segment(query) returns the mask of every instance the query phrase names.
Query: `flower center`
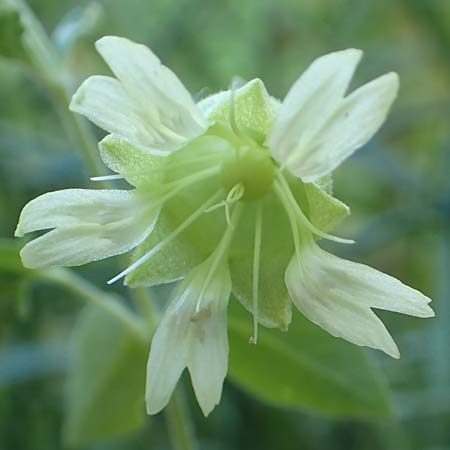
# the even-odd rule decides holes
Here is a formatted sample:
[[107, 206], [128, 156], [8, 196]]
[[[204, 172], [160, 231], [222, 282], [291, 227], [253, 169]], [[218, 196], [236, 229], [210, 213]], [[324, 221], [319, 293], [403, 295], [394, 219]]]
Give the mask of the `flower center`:
[[275, 165], [269, 155], [263, 148], [256, 145], [244, 145], [237, 149], [233, 154], [226, 157], [222, 164], [221, 179], [221, 184], [228, 192], [236, 185], [241, 184], [245, 190], [242, 199], [248, 201], [257, 199], [265, 195], [271, 188], [274, 178]]

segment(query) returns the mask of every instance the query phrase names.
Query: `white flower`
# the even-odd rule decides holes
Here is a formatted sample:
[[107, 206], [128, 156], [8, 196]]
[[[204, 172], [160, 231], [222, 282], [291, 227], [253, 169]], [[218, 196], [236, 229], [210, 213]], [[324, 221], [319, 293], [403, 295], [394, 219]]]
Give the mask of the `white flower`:
[[145, 286], [185, 279], [166, 310], [153, 339], [148, 366], [146, 405], [150, 415], [161, 410], [167, 403], [181, 373], [187, 366], [202, 410], [206, 416], [219, 401], [227, 367], [228, 351], [226, 310], [231, 292], [254, 316], [253, 344], [257, 342], [257, 324], [286, 329], [291, 321], [291, 301], [309, 319], [333, 335], [357, 344], [380, 349], [394, 357], [400, 356], [394, 341], [372, 309], [383, 309], [421, 317], [433, 317], [428, 298], [391, 277], [366, 266], [343, 260], [321, 250], [314, 239], [321, 238], [350, 242], [327, 233], [349, 210], [323, 187], [323, 179], [356, 150], [367, 142], [381, 126], [398, 91], [398, 75], [386, 74], [345, 95], [362, 53], [353, 49], [328, 54], [316, 60], [294, 84], [282, 104], [268, 95], [261, 80], [253, 80], [240, 88], [215, 94], [196, 105], [178, 79], [145, 47], [122, 38], [105, 37], [96, 46], [118, 79], [96, 75], [85, 81], [73, 97], [71, 107], [111, 133], [99, 145], [104, 163], [117, 174], [96, 179], [126, 179], [135, 190], [68, 190], [46, 194], [30, 202], [23, 211], [15, 234], [19, 236], [37, 230], [52, 230], [25, 245], [21, 254], [25, 266], [36, 268], [58, 265], [77, 265], [129, 251], [137, 246], [132, 265], [108, 282], [124, 278], [129, 286]]

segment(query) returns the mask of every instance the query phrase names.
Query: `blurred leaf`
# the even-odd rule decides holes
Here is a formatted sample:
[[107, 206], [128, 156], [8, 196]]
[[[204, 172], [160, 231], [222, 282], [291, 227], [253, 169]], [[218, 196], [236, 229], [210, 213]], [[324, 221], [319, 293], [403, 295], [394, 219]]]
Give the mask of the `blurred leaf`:
[[105, 309], [89, 306], [82, 313], [74, 333], [73, 366], [69, 372], [67, 398], [67, 407], [64, 432], [66, 441], [71, 445], [80, 445], [92, 441], [109, 439], [133, 432], [142, 426], [145, 418], [144, 395], [146, 364], [148, 346], [136, 332], [114, 316], [107, 313]]
[[104, 15], [103, 6], [97, 2], [92, 2], [82, 6], [78, 6], [71, 10], [69, 12], [60, 22], [55, 29], [52, 36], [53, 40], [59, 49], [65, 50], [72, 46], [76, 41], [82, 37], [90, 34], [97, 26]]
[[287, 333], [272, 329], [260, 328], [258, 345], [248, 345], [248, 339], [252, 332], [251, 316], [243, 311], [234, 300], [230, 305], [229, 324], [230, 353], [229, 376], [237, 384], [263, 400], [275, 406], [308, 409], [337, 416], [376, 419], [389, 417], [392, 413], [389, 395], [381, 372], [373, 365], [363, 349], [332, 337], [304, 318], [297, 311], [293, 315], [293, 320]]
[[0, 0], [0, 56], [8, 58], [19, 59], [21, 60], [26, 58], [26, 52], [22, 43], [22, 37], [24, 30], [19, 12], [14, 6], [12, 2], [8, 0]]

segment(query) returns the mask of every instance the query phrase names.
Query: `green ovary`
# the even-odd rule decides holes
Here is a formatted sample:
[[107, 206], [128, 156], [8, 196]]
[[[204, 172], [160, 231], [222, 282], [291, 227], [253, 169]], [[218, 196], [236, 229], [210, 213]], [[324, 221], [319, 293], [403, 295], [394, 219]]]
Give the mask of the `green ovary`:
[[242, 146], [234, 154], [227, 157], [223, 162], [221, 176], [221, 185], [228, 191], [241, 182], [245, 190], [242, 200], [252, 201], [265, 195], [271, 188], [274, 178], [274, 173], [275, 167], [273, 161], [263, 147], [249, 146]]

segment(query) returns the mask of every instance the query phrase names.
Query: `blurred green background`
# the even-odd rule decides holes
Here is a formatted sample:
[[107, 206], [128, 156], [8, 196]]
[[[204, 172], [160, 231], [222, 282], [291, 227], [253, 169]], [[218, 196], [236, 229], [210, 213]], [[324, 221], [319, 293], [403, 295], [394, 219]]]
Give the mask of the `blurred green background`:
[[[89, 366], [124, 339], [113, 325], [109, 335], [95, 335], [105, 319], [95, 311], [81, 312], [85, 329], [90, 327], [91, 336], [80, 337], [81, 293], [21, 269], [16, 253], [22, 244], [11, 239], [23, 204], [41, 193], [62, 188], [91, 186], [89, 176], [100, 175], [86, 168], [76, 137], [71, 136], [72, 120], [65, 111], [59, 82], [71, 93], [89, 75], [108, 71], [93, 48], [95, 40], [106, 34], [121, 35], [146, 44], [180, 77], [192, 93], [202, 96], [227, 88], [233, 76], [262, 79], [272, 95], [282, 98], [294, 80], [317, 55], [349, 47], [363, 48], [365, 56], [352, 85], [356, 86], [386, 72], [397, 71], [401, 78], [401, 91], [386, 125], [369, 144], [335, 172], [334, 194], [352, 207], [352, 215], [340, 228], [344, 235], [357, 238], [356, 246], [333, 248], [335, 253], [379, 268], [432, 297], [436, 318], [425, 321], [389, 313], [380, 313], [400, 346], [402, 357], [398, 362], [376, 352], [365, 351], [374, 362], [378, 386], [387, 383], [390, 392], [374, 391], [374, 405], [379, 395], [392, 398], [393, 414], [376, 414], [336, 404], [333, 414], [321, 405], [332, 388], [326, 386], [308, 403], [303, 400], [309, 395], [299, 376], [297, 400], [282, 403], [251, 390], [270, 373], [263, 370], [246, 380], [239, 380], [243, 372], [233, 368], [233, 382], [225, 385], [222, 402], [207, 420], [202, 417], [186, 382], [186, 410], [201, 448], [211, 450], [241, 449], [320, 450], [450, 450], [450, 8], [449, 0], [204, 0], [102, 1], [34, 0], [29, 4], [49, 35], [56, 53], [55, 80], [38, 69], [43, 61], [30, 63], [20, 42], [20, 17], [11, 13], [11, 2], [0, 1], [0, 353], [0, 450], [47, 450], [74, 448], [111, 450], [172, 448], [174, 429], [166, 429], [164, 417], [144, 418], [141, 394], [129, 399], [127, 388], [142, 384], [147, 349], [127, 340], [126, 357], [116, 363], [134, 371], [123, 376], [120, 370], [109, 378]], [[130, 294], [120, 287], [106, 288], [105, 281], [120, 268], [120, 261], [109, 260], [74, 270], [75, 282], [86, 279], [94, 297], [100, 289], [126, 297]], [[352, 359], [341, 360], [332, 340], [323, 361], [333, 367], [335, 354], [337, 376], [352, 370]], [[73, 414], [74, 394], [68, 396], [66, 382], [84, 363], [86, 371], [69, 385], [83, 407]], [[303, 339], [295, 349], [302, 354], [308, 346], [314, 354], [314, 340]], [[90, 351], [94, 362], [80, 361]], [[268, 352], [266, 371], [270, 371], [271, 360]], [[94, 406], [88, 404], [96, 395], [99, 399]], [[296, 372], [288, 373], [295, 385]], [[99, 140], [103, 132], [92, 130]], [[106, 425], [96, 425], [104, 416]]]

